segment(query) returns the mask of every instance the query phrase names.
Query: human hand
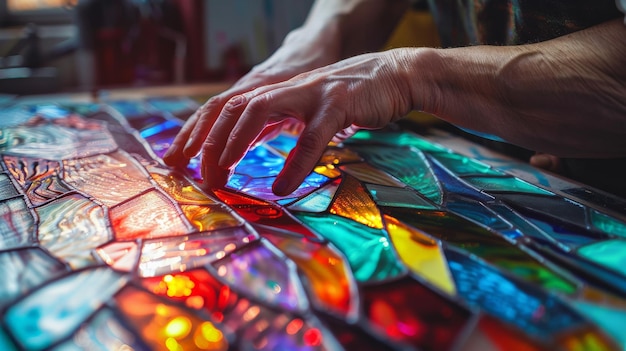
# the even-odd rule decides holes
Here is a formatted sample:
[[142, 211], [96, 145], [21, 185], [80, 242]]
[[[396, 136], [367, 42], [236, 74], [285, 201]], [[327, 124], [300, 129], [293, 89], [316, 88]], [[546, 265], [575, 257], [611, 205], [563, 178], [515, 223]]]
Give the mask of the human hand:
[[[202, 144], [202, 169], [204, 181], [208, 187], [222, 186], [225, 181], [224, 173], [240, 160], [266, 127], [292, 119], [302, 122], [305, 126], [294, 149], [287, 158], [285, 166], [278, 176], [272, 190], [279, 195], [286, 195], [294, 191], [314, 167], [331, 139], [339, 132], [353, 130], [357, 128], [380, 128], [408, 113], [412, 106], [407, 80], [408, 74], [395, 50], [358, 56], [296, 76], [288, 80], [232, 95], [217, 112], [197, 114], [192, 127], [185, 127], [193, 146]], [[197, 149], [187, 147], [185, 152]]]

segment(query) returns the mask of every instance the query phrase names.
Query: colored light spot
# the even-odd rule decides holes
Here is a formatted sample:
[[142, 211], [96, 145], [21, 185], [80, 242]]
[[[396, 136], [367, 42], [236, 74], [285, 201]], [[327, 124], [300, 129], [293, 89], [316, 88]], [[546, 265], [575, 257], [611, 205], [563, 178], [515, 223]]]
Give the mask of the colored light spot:
[[300, 319], [293, 319], [286, 327], [286, 332], [290, 335], [294, 335], [300, 331], [304, 324], [302, 320]]
[[314, 328], [308, 330], [304, 333], [303, 338], [305, 344], [311, 346], [318, 346], [320, 345], [322, 341], [322, 337], [321, 333], [318, 329]]
[[171, 337], [166, 339], [165, 344], [168, 350], [173, 351], [181, 351], [183, 350], [182, 346], [173, 338]]
[[251, 307], [247, 309], [243, 316], [243, 319], [248, 322], [254, 319], [260, 312], [260, 308], [257, 306], [251, 306]]
[[171, 338], [181, 339], [187, 336], [190, 331], [192, 326], [191, 322], [188, 318], [183, 316], [179, 316], [171, 320], [166, 326], [164, 331], [167, 336]]

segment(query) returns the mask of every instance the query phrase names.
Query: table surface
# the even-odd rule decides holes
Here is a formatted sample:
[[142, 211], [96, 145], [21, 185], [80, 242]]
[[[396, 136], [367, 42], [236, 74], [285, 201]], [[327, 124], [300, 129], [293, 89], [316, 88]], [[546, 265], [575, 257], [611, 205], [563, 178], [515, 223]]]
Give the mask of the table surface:
[[626, 318], [626, 204], [622, 199], [544, 172], [437, 129], [417, 134], [395, 125], [381, 131], [361, 131], [341, 145], [330, 145], [316, 168], [293, 194], [282, 198], [271, 193], [271, 185], [298, 137], [287, 131], [247, 153], [223, 189], [201, 189], [198, 157], [184, 170], [169, 169], [160, 159], [184, 119], [207, 97], [226, 88], [223, 84], [100, 92], [97, 96], [82, 94], [31, 97], [4, 104], [0, 123], [0, 268], [4, 283], [0, 288], [0, 348], [5, 349], [195, 349], [304, 349], [382, 350], [386, 349], [619, 350], [626, 346], [623, 328]]

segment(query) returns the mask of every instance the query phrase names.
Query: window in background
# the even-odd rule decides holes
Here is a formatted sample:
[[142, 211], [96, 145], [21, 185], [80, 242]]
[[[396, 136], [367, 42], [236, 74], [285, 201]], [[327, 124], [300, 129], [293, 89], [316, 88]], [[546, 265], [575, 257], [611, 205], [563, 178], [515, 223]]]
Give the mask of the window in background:
[[44, 9], [56, 8], [75, 5], [79, 0], [7, 0], [7, 7], [9, 11], [26, 11]]

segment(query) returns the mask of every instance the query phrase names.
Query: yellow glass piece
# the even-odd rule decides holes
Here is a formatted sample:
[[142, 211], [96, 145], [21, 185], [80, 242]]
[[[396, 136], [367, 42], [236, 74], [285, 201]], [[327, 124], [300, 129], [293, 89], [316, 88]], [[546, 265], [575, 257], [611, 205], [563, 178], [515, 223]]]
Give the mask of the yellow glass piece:
[[385, 215], [386, 226], [392, 242], [397, 252], [401, 259], [412, 271], [447, 293], [451, 295], [456, 295], [456, 288], [444, 255], [438, 242], [420, 231], [406, 225], [394, 218]]
[[165, 275], [159, 285], [155, 287], [156, 293], [163, 292], [170, 297], [186, 297], [191, 295], [192, 291], [196, 284], [188, 277], [184, 275]]
[[151, 349], [160, 350], [213, 350], [217, 351], [228, 350], [228, 342], [223, 333], [210, 322], [202, 319], [179, 306], [165, 304], [156, 296], [144, 291], [131, 287], [127, 287], [116, 296], [117, 305]]
[[[349, 274], [350, 268], [337, 253], [327, 246], [300, 238], [284, 235], [264, 233], [263, 236], [270, 241], [288, 257], [296, 263], [299, 269], [306, 277], [310, 287], [313, 291], [310, 295], [316, 303], [349, 319], [356, 318], [356, 304], [352, 304], [352, 296], [356, 294], [357, 288], [355, 282]], [[289, 327], [293, 334], [303, 326], [298, 324], [297, 319]]]
[[375, 203], [371, 198], [369, 193], [356, 178], [347, 175], [343, 180], [341, 185], [335, 196], [335, 200], [329, 209], [331, 213], [347, 218], [376, 229], [383, 229], [382, 219], [380, 212]]
[[345, 148], [339, 148], [329, 147], [324, 153], [317, 164], [323, 165], [326, 164], [335, 164], [333, 165], [342, 164], [348, 162], [357, 162], [362, 161], [361, 157], [355, 152]]
[[183, 177], [175, 173], [155, 168], [150, 168], [151, 176], [173, 199], [180, 203], [199, 205], [206, 205], [217, 204], [217, 202], [203, 193], [193, 184]]
[[192, 224], [201, 231], [206, 231], [227, 228], [235, 227], [243, 224], [240, 220], [233, 216], [231, 212], [219, 205], [208, 206], [186, 205], [181, 205], [182, 211]]
[[589, 328], [585, 330], [576, 330], [560, 338], [559, 343], [560, 349], [570, 351], [584, 351], [589, 350], [600, 351], [621, 350], [622, 348], [615, 344], [604, 335], [594, 328]]
[[326, 165], [321, 165], [314, 168], [314, 171], [317, 173], [325, 176], [332, 179], [339, 177], [341, 175], [341, 171], [332, 164], [328, 164]]
[[353, 176], [362, 182], [389, 186], [396, 187], [406, 187], [406, 185], [394, 177], [385, 172], [370, 165], [366, 163], [354, 163], [356, 164], [351, 164], [340, 166], [340, 169]]

